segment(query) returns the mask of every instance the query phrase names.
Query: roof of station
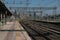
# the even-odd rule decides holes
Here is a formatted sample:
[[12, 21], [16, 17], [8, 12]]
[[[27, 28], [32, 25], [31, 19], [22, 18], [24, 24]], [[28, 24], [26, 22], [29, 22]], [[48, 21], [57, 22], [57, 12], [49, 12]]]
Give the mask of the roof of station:
[[[5, 5], [5, 4], [0, 1], [0, 14], [4, 14], [9, 15], [7, 16], [11, 15], [12, 15], [12, 14]], [[6, 13], [7, 10], [7, 14]]]

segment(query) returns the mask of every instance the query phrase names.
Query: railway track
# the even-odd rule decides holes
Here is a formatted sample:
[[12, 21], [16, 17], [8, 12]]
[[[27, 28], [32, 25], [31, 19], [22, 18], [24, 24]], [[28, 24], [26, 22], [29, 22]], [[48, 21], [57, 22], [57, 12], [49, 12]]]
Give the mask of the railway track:
[[[56, 29], [58, 28], [55, 28], [54, 30], [54, 25], [53, 24], [46, 25], [46, 23], [41, 23], [37, 22], [33, 21], [35, 22], [31, 21], [27, 21], [25, 22], [21, 22], [21, 24], [26, 31], [27, 31], [29, 35], [32, 39], [33, 40], [60, 40], [60, 31]], [[51, 27], [49, 26], [51, 25]], [[55, 26], [56, 26], [56, 25], [55, 24]]]

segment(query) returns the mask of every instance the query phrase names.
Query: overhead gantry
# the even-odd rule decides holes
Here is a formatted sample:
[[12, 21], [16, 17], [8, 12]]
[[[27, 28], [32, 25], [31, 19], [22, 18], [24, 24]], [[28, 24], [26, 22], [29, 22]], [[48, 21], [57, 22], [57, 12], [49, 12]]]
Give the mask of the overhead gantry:
[[[45, 11], [48, 10], [53, 10], [53, 11], [52, 15], [53, 13], [55, 16], [57, 7], [10, 7], [11, 10], [14, 9], [16, 14], [17, 14], [20, 16], [21, 16], [21, 14], [25, 15], [26, 14], [30, 15], [30, 18], [28, 19], [32, 18], [31, 15], [35, 18], [32, 19], [36, 20], [36, 14], [39, 13], [39, 19], [43, 19], [43, 15], [45, 14], [46, 16]], [[55, 21], [55, 17], [54, 15], [54, 19]], [[17, 13], [17, 12], [18, 12], [19, 13]], [[22, 16], [22, 18], [23, 18], [23, 17]], [[24, 18], [25, 18], [25, 17], [24, 16]], [[47, 19], [46, 18], [46, 20], [47, 20]]]

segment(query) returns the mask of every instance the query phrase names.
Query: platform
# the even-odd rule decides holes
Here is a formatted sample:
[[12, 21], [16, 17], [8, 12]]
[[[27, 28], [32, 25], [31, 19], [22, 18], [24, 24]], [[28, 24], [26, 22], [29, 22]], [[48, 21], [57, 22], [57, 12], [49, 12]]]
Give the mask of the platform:
[[22, 31], [0, 31], [0, 40], [31, 40], [31, 39], [27, 33], [24, 29], [19, 23], [18, 21], [13, 21], [15, 22], [7, 22], [6, 25], [5, 25], [0, 29], [4, 30], [8, 30], [6, 29], [11, 30], [24, 30]]

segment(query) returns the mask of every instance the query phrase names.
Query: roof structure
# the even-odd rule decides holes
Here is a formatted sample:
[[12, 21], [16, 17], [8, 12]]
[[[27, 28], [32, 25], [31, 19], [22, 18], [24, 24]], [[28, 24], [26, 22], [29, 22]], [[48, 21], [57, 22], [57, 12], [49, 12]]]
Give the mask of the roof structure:
[[7, 8], [4, 4], [4, 2], [3, 4], [0, 0], [0, 15], [3, 14], [1, 15], [11, 16], [12, 14]]

